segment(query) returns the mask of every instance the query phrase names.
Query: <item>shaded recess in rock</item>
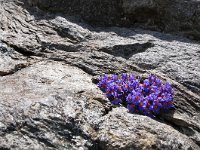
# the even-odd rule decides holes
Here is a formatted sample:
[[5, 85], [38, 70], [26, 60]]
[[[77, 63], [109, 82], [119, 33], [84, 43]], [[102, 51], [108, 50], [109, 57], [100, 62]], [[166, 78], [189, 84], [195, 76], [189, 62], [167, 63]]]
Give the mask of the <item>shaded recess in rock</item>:
[[136, 44], [118, 45], [114, 45], [114, 46], [110, 48], [105, 48], [107, 47], [99, 49], [101, 51], [108, 53], [117, 57], [122, 57], [126, 59], [128, 59], [134, 55], [135, 54], [144, 52], [149, 48], [153, 47], [154, 45], [154, 44], [147, 42], [148, 43], [140, 44], [136, 43]]
[[4, 71], [0, 71], [0, 76], [4, 76], [13, 74], [20, 70], [29, 66], [29, 64], [27, 64], [21, 63], [23, 64], [16, 64], [13, 69], [10, 70], [6, 72]]
[[11, 48], [12, 48], [19, 53], [23, 55], [28, 57], [31, 56], [43, 56], [43, 54], [40, 54], [33, 51], [35, 50], [29, 49], [28, 50], [24, 48], [17, 45], [11, 44], [7, 43], [9, 42], [3, 41], [2, 42], [6, 44]]
[[153, 1], [149, 0], [109, 0], [111, 1], [103, 0], [60, 0], [56, 1], [46, 0], [47, 1], [39, 0], [33, 0], [28, 2], [31, 5], [37, 6], [41, 9], [51, 12], [61, 12], [68, 15], [74, 15], [79, 16], [90, 23], [97, 25], [112, 26], [135, 26], [143, 28], [147, 28], [153, 30], [177, 33], [181, 34], [185, 36], [196, 40], [200, 40], [200, 14], [200, 3], [198, 0], [188, 1], [178, 0], [180, 1], [162, 0], [157, 0]]
[[47, 43], [43, 43], [41, 44], [44, 49], [47, 49], [51, 51], [58, 50], [60, 50], [68, 52], [75, 52], [79, 51], [79, 47], [77, 46], [76, 48], [73, 44], [73, 46], [69, 45], [61, 44]]
[[189, 81], [183, 81], [185, 82], [181, 83], [189, 89], [191, 89], [196, 93], [200, 93], [200, 83], [196, 83]]

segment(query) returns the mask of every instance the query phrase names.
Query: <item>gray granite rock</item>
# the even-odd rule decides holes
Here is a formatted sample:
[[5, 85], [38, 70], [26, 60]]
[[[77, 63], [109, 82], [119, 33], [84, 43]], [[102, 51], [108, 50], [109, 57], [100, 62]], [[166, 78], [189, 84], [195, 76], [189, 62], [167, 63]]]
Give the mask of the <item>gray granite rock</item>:
[[105, 25], [128, 26], [134, 26], [154, 30], [181, 34], [193, 39], [200, 40], [200, 4], [199, 0], [173, 0], [175, 1], [168, 0], [162, 1], [164, 0], [108, 0], [110, 1], [104, 0], [59, 0], [55, 1], [47, 0], [29, 0], [29, 4], [36, 6], [46, 11], [53, 12], [61, 12], [68, 15], [76, 15], [93, 24], [100, 25]]
[[127, 114], [127, 110], [124, 108], [116, 108], [103, 118], [103, 122], [99, 125], [100, 127], [98, 133], [98, 138], [100, 141], [100, 145], [109, 149], [165, 149], [198, 149], [198, 147], [192, 147], [191, 144], [192, 141], [187, 141], [187, 137], [174, 130], [174, 128], [162, 123], [153, 120], [148, 117], [142, 116], [137, 115]]
[[[156, 32], [133, 28], [113, 27], [93, 27], [74, 17], [61, 14], [51, 13], [47, 13], [34, 6], [30, 7], [31, 4], [38, 5], [39, 2], [47, 5], [50, 1], [29, 0], [27, 4], [20, 1], [0, 1], [0, 105], [0, 149], [191, 149], [198, 150], [200, 146], [200, 68], [200, 47], [199, 43], [177, 36]], [[164, 81], [169, 81], [174, 85], [175, 91], [175, 101], [176, 109], [155, 119], [136, 114], [130, 114], [124, 106], [118, 107], [113, 106], [96, 85], [99, 75], [106, 73], [122, 73], [124, 72], [130, 72], [140, 76], [148, 76], [149, 73], [154, 73]], [[147, 5], [155, 8], [155, 2], [147, 1], [140, 1], [140, 3], [131, 3], [130, 7], [143, 7]], [[54, 7], [55, 10], [63, 9], [66, 7]], [[127, 6], [130, 1], [126, 1], [123, 7]], [[110, 5], [112, 1], [106, 2]], [[72, 1], [68, 1], [70, 5]], [[73, 1], [75, 5], [77, 1]]]
[[91, 76], [90, 76], [81, 70], [77, 68], [69, 66], [62, 62], [56, 63], [53, 61], [43, 61], [31, 65], [30, 67], [23, 69], [10, 76], [5, 76], [0, 79], [1, 85], [0, 93], [1, 97], [1, 115], [0, 119], [1, 123], [1, 132], [0, 142], [2, 148], [33, 149], [79, 149], [79, 147], [83, 149], [97, 147], [95, 140], [91, 139], [95, 135], [94, 126], [99, 123], [99, 118], [105, 114], [110, 108], [110, 103], [103, 97], [101, 92], [97, 89], [96, 85], [91, 82]]

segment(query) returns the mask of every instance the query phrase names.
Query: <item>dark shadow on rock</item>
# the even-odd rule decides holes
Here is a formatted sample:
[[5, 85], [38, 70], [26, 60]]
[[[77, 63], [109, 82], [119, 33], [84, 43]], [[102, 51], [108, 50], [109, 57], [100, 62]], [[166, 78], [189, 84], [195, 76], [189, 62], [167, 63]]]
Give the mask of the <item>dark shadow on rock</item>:
[[[152, 32], [148, 31], [141, 30], [140, 34], [150, 34], [155, 37], [163, 40], [170, 41], [176, 40], [178, 41], [192, 43], [190, 42], [198, 43], [200, 35], [199, 31], [197, 31], [199, 25], [195, 25], [195, 19], [193, 19], [193, 24], [197, 29], [190, 30], [191, 27], [180, 28], [180, 32], [178, 26], [173, 29], [172, 24], [176, 24], [172, 21], [170, 25], [170, 29], [166, 29], [168, 28], [166, 24], [170, 20], [169, 16], [176, 17], [171, 14], [166, 14], [168, 13], [157, 8], [157, 6], [153, 7], [140, 7], [138, 8], [130, 14], [126, 14], [122, 8], [122, 0], [112, 1], [101, 1], [97, 0], [89, 1], [86, 4], [84, 0], [76, 1], [58, 1], [54, 2], [52, 1], [30, 0], [28, 1], [20, 0], [24, 2], [24, 5], [22, 5], [30, 14], [34, 15], [36, 20], [47, 19], [45, 20], [53, 19], [57, 16], [60, 16], [83, 27], [92, 31], [99, 32], [103, 31], [106, 32], [115, 32], [118, 36], [128, 37], [134, 34], [128, 30], [127, 33], [119, 31], [121, 30], [119, 29], [125, 27], [134, 30], [135, 27], [143, 29], [147, 29], [152, 30]], [[171, 33], [175, 36], [170, 35], [166, 36], [161, 35], [159, 32], [153, 32], [155, 31], [159, 31], [165, 33]], [[190, 3], [192, 7], [200, 3], [195, 1]], [[171, 4], [168, 0], [167, 2], [162, 2], [161, 6]], [[155, 24], [155, 27], [151, 27], [151, 24]], [[119, 28], [115, 28], [118, 30], [113, 29], [114, 26]], [[190, 40], [193, 36], [194, 41]], [[182, 27], [183, 26], [188, 26], [183, 23]], [[181, 36], [190, 38], [181, 38]], [[146, 22], [150, 19], [150, 22]], [[176, 9], [175, 7], [171, 10]], [[181, 5], [186, 5], [182, 4], [180, 1]], [[84, 8], [80, 7], [83, 6]]]
[[115, 56], [117, 57], [118, 56], [122, 57], [126, 59], [128, 59], [134, 55], [135, 54], [144, 52], [149, 48], [155, 46], [151, 43], [148, 42], [143, 44], [136, 43], [136, 44], [120, 45], [116, 45], [110, 48], [105, 48], [107, 47], [100, 49], [99, 50]]
[[[164, 113], [163, 112], [159, 118], [155, 118], [155, 120], [159, 122], [164, 123], [171, 126], [172, 127], [176, 130], [185, 135], [189, 137], [193, 137], [195, 134], [195, 130], [197, 130], [198, 132], [199, 129], [195, 127], [190, 125], [186, 122], [184, 120], [180, 119], [174, 117], [175, 111], [178, 111], [176, 110], [171, 110], [168, 112]], [[195, 140], [194, 140], [196, 144], [200, 146], [200, 145], [199, 141]]]
[[[80, 14], [76, 13], [69, 14], [62, 11], [51, 11], [47, 9], [43, 9], [43, 10], [37, 7], [37, 0], [30, 0], [30, 2], [29, 2], [22, 0], [23, 4], [18, 4], [20, 5], [25, 9], [32, 15], [33, 15], [35, 20], [44, 20], [42, 19], [49, 20], [54, 19], [59, 16], [65, 18], [66, 20], [76, 24], [80, 26], [84, 29], [88, 29], [89, 31], [100, 32], [113, 32], [122, 37], [130, 37], [136, 34], [148, 34], [162, 40], [169, 41], [169, 42], [175, 40], [182, 42], [191, 43], [199, 43], [198, 41], [192, 40], [185, 38], [180, 34], [176, 35], [176, 33], [171, 32], [175, 35], [167, 34], [165, 32], [165, 36], [162, 34], [156, 31], [144, 30], [139, 26], [138, 25], [136, 29], [134, 25], [129, 25], [127, 26], [124, 22], [124, 26], [123, 24], [118, 26], [116, 24], [110, 25], [103, 25], [96, 23], [96, 24], [89, 22], [83, 18]], [[58, 33], [59, 34], [63, 37], [67, 36], [67, 31], [59, 30]], [[59, 9], [57, 10], [61, 9], [56, 7], [53, 9]]]

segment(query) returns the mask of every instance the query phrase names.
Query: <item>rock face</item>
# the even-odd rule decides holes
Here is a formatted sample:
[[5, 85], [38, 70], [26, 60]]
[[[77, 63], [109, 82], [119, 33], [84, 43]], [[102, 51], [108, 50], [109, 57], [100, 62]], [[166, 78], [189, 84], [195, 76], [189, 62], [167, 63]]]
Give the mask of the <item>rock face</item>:
[[[125, 26], [132, 23], [127, 20], [122, 24], [120, 17], [122, 12], [137, 20], [139, 24], [145, 25], [146, 17], [150, 19], [148, 27], [150, 27], [152, 18], [141, 13], [141, 8], [150, 15], [165, 12], [167, 16], [163, 17], [159, 14], [161, 18], [169, 23], [164, 30], [173, 29], [180, 32], [180, 25], [186, 23], [186, 17], [181, 21], [181, 17], [187, 14], [190, 19], [190, 13], [182, 11], [182, 5], [187, 3], [187, 9], [195, 7], [189, 11], [198, 13], [199, 1], [167, 1], [163, 2], [146, 0], [138, 1], [125, 0], [121, 1], [100, 1], [96, 0], [90, 1], [49, 1], [31, 0], [27, 1], [3, 0], [0, 4], [0, 108], [0, 149], [98, 149], [191, 149], [200, 150], [200, 47], [199, 43], [177, 36], [134, 28], [114, 27], [93, 27], [74, 16], [78, 15], [87, 21], [97, 23], [101, 21], [105, 25], [113, 25], [120, 24]], [[175, 100], [176, 110], [162, 115], [158, 118], [154, 119], [141, 115], [128, 113], [127, 109], [123, 107], [114, 107], [96, 86], [98, 76], [105, 73], [122, 73], [129, 72], [142, 76], [146, 76], [150, 73], [155, 74], [164, 81], [171, 81], [175, 88]], [[188, 30], [198, 32], [199, 25], [197, 20], [199, 15], [193, 16], [196, 21], [197, 28], [193, 28], [195, 23], [189, 25]], [[170, 19], [175, 18], [176, 24], [164, 19]], [[172, 13], [180, 7], [180, 13]], [[156, 28], [160, 25], [155, 22]], [[166, 11], [172, 10], [170, 14]], [[153, 9], [156, 13], [152, 14]], [[136, 17], [137, 13], [141, 15]]]
[[61, 12], [70, 15], [76, 15], [91, 23], [98, 25], [106, 25], [129, 26], [135, 25], [133, 26], [160, 31], [168, 32], [179, 33], [188, 37], [198, 40], [200, 39], [200, 0], [173, 0], [175, 1], [168, 0], [162, 1], [164, 0], [108, 0], [110, 1], [104, 0], [59, 0], [55, 1], [47, 0], [29, 0], [29, 4], [35, 5], [42, 9], [46, 11], [53, 12]]

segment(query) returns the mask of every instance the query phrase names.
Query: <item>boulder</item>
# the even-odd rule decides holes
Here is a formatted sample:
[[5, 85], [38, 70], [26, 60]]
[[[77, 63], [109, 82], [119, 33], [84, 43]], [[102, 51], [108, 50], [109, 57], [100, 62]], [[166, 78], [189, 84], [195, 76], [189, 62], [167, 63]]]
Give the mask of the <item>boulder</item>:
[[200, 4], [199, 0], [177, 0], [173, 1], [169, 0], [116, 0], [61, 0], [54, 1], [48, 0], [29, 0], [29, 4], [32, 5], [37, 6], [42, 9], [49, 12], [61, 12], [67, 15], [75, 15], [80, 17], [86, 21], [93, 24], [100, 26], [120, 26], [127, 27], [131, 26], [154, 30], [164, 32], [177, 33], [193, 39], [200, 40]]
[[[115, 27], [95, 27], [76, 17], [77, 13], [73, 12], [78, 1], [61, 1], [46, 1], [30, 0], [25, 2], [16, 0], [0, 1], [0, 114], [0, 149], [94, 149], [98, 150], [105, 149], [189, 149], [199, 150], [200, 146], [200, 115], [200, 54], [199, 43], [192, 41], [181, 36], [177, 36], [158, 32], [135, 28]], [[132, 73], [146, 78], [150, 73], [156, 74], [163, 82], [169, 81], [173, 84], [175, 91], [174, 97], [176, 109], [162, 114], [156, 118], [152, 118], [136, 114], [132, 114], [123, 106], [117, 107], [112, 105], [102, 92], [96, 85], [98, 81], [99, 76], [105, 73], [109, 74], [114, 73], [123, 73], [126, 72]], [[128, 14], [135, 7], [141, 7], [148, 6], [153, 8], [157, 6], [155, 1], [142, 1], [138, 2], [124, 1], [123, 7], [128, 7], [128, 3], [132, 2], [126, 10]], [[73, 4], [71, 16], [68, 16], [66, 2], [70, 5]], [[111, 10], [118, 7], [114, 5], [110, 6], [112, 1], [104, 1]], [[102, 8], [105, 4], [102, 0], [102, 5], [95, 5]], [[89, 12], [91, 20], [94, 14]], [[56, 7], [49, 7], [51, 2]], [[82, 5], [90, 4], [82, 1]], [[185, 1], [191, 3], [196, 1]], [[92, 6], [94, 1], [90, 1]], [[102, 22], [107, 20], [102, 18]]]

